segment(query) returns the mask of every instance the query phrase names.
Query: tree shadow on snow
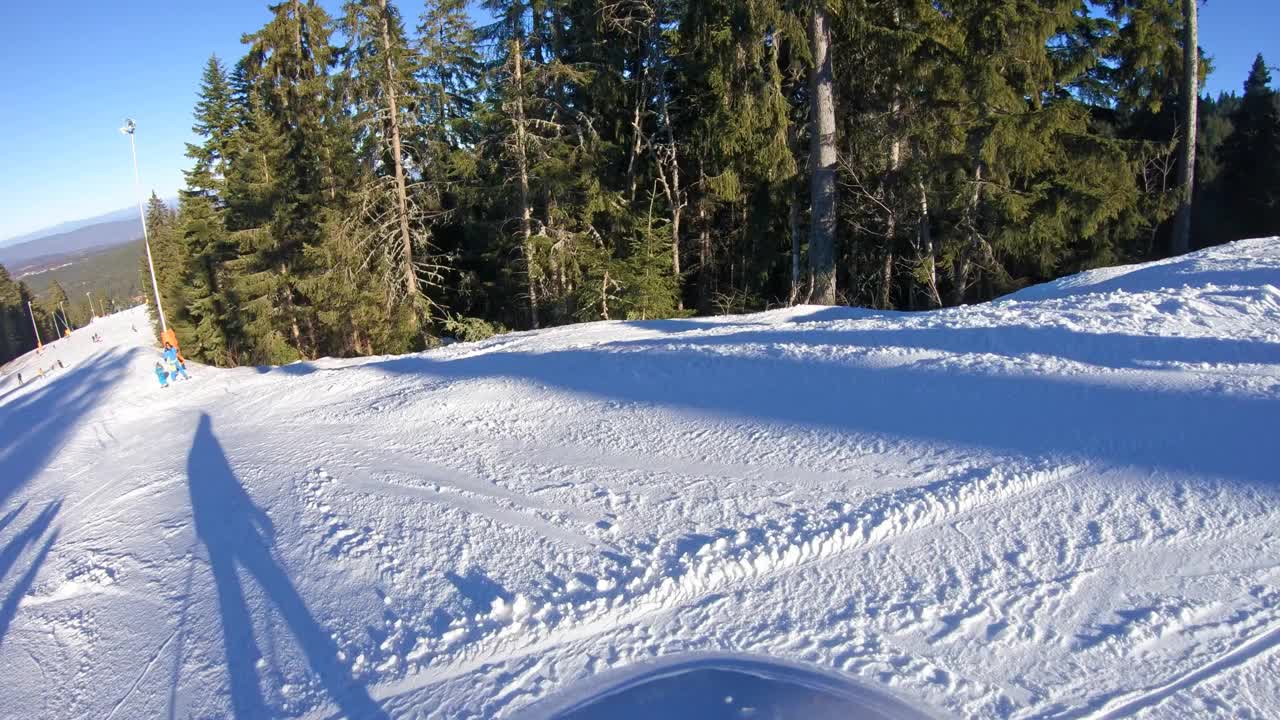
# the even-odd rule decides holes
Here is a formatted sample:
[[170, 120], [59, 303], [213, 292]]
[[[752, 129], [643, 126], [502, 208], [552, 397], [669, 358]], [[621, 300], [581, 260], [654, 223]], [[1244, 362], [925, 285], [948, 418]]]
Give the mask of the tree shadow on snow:
[[[838, 346], [867, 349], [893, 348], [958, 354], [992, 354], [1014, 359], [1025, 359], [1033, 356], [1050, 357], [1114, 369], [1155, 369], [1171, 363], [1229, 363], [1280, 364], [1280, 343], [1214, 338], [1139, 336], [1115, 333], [1083, 333], [1056, 327], [1001, 326], [986, 328], [949, 328], [817, 329], [805, 333], [749, 330], [737, 333], [680, 340], [693, 347], [711, 347], [747, 344], [816, 346]], [[642, 348], [670, 351], [670, 345], [648, 340], [633, 340], [614, 343], [611, 347]]]
[[286, 375], [299, 376], [306, 376], [317, 372], [318, 368], [306, 361], [299, 361], [278, 366], [256, 366], [254, 370], [260, 374], [282, 373]]
[[[662, 339], [611, 343], [596, 349], [575, 349], [546, 352], [496, 352], [448, 361], [415, 355], [370, 365], [387, 373], [464, 379], [502, 376], [612, 400], [686, 409], [691, 412], [730, 416], [982, 448], [1029, 457], [1052, 457], [1065, 460], [1083, 455], [1117, 463], [1211, 475], [1267, 485], [1277, 484], [1273, 465], [1263, 459], [1258, 440], [1266, 428], [1280, 427], [1280, 401], [1217, 393], [1144, 388], [1107, 382], [1107, 376], [1083, 377], [940, 367], [927, 361], [897, 366], [874, 366], [855, 359], [795, 358], [782, 354], [786, 345], [890, 346], [963, 353], [983, 352], [983, 346], [1015, 356], [1051, 349], [1099, 366], [1140, 368], [1146, 363], [1176, 360], [1278, 362], [1275, 344], [1116, 335], [1083, 335], [1056, 328], [998, 328], [987, 330], [814, 331], [808, 334], [749, 330], [736, 334], [689, 338], [676, 345]], [[751, 355], [724, 355], [714, 346], [740, 344], [775, 345]]]
[[[192, 510], [197, 538], [206, 546], [222, 618], [223, 639], [234, 715], [238, 718], [259, 718], [273, 716], [261, 692], [256, 666], [261, 655], [254, 633], [254, 623], [240, 578], [242, 571], [253, 577], [277, 610], [333, 702], [350, 718], [380, 718], [387, 717], [365, 690], [337, 660], [338, 648], [327, 631], [317, 622], [282, 567], [273, 558], [274, 527], [266, 514], [254, 504], [235, 476], [214, 431], [208, 414], [202, 414], [189, 455], [188, 474]], [[259, 624], [275, 622], [275, 615], [259, 618]]]
[[[27, 547], [38, 544], [43, 536], [45, 541], [27, 569], [9, 591], [0, 607], [0, 647], [4, 644], [5, 638], [23, 597], [28, 593], [56, 540], [59, 533], [56, 529], [45, 538], [46, 532], [61, 508], [61, 501], [55, 501], [46, 506], [35, 519], [0, 550], [0, 581], [4, 581]], [[6, 519], [10, 521], [25, 508], [25, 504]]]
[[113, 351], [101, 354], [84, 364], [69, 369], [43, 382], [44, 386], [0, 406], [0, 438], [4, 439], [0, 452], [0, 505], [42, 470], [61, 447], [68, 435], [77, 427], [79, 418], [93, 408], [109, 389], [125, 377], [135, 353], [144, 351], [136, 348], [125, 351]]
[[[0, 518], [0, 533], [25, 509], [29, 502], [25, 501], [23, 503], [6, 514], [4, 517]], [[0, 576], [4, 575], [0, 572]]]

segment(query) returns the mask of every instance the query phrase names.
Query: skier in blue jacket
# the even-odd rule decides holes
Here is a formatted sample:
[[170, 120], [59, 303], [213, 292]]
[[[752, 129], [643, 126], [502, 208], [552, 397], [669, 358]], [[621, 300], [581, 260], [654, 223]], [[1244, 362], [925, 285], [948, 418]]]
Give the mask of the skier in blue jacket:
[[157, 362], [155, 366], [155, 372], [162, 388], [168, 388], [168, 383], [169, 373], [165, 371], [165, 370], [161, 363]]
[[184, 379], [189, 380], [190, 378], [186, 371], [185, 364], [183, 359], [175, 347], [168, 343], [165, 343], [165, 349], [163, 355], [165, 366], [172, 378], [176, 380], [177, 377], [180, 373]]

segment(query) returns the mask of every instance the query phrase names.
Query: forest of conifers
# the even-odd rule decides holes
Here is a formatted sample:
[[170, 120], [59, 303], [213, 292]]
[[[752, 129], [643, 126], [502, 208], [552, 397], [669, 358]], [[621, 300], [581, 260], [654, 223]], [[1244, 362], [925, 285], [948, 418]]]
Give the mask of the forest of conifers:
[[[209, 60], [200, 85], [186, 188], [175, 211], [153, 197], [147, 220], [165, 314], [189, 357], [216, 365], [283, 363], [305, 358], [403, 352], [432, 345], [441, 337], [476, 339], [499, 331], [605, 319], [640, 319], [752, 311], [805, 302], [915, 311], [978, 301], [1070, 272], [1168, 255], [1178, 203], [1178, 157], [1185, 100], [1183, 0], [485, 0], [477, 13], [463, 0], [351, 0], [335, 18], [311, 0], [288, 0], [271, 6], [272, 20], [244, 36], [244, 57]], [[1260, 56], [1241, 94], [1201, 100], [1190, 248], [1280, 231], [1280, 105]]]

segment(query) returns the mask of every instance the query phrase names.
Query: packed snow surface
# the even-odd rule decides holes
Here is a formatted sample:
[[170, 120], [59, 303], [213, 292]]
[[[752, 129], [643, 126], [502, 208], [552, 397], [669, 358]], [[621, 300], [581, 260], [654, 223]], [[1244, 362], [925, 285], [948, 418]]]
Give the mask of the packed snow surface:
[[517, 715], [602, 674], [685, 653], [724, 653], [785, 661], [876, 687], [946, 718], [1280, 717], [1280, 238], [1241, 242], [1157, 264], [1095, 271], [1024, 291], [997, 302], [918, 315], [811, 306], [719, 319], [601, 323], [510, 335], [406, 357], [319, 361], [271, 369], [192, 368], [193, 380], [161, 389], [152, 370], [158, 357], [142, 308], [104, 319], [4, 368], [0, 405], [0, 716], [17, 718], [502, 717]]

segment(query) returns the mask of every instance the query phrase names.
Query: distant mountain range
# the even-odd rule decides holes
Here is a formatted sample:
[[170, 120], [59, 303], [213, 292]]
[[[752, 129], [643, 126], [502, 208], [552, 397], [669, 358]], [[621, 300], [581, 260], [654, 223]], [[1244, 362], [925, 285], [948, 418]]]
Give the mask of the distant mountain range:
[[[128, 208], [81, 220], [65, 222], [53, 227], [0, 242], [0, 261], [14, 277], [41, 266], [47, 267], [60, 258], [72, 255], [80, 255], [102, 249], [118, 246], [142, 238], [142, 230], [136, 207]], [[166, 204], [176, 206], [176, 198], [166, 200]]]
[[[0, 248], [3, 248], [66, 233], [89, 226], [105, 223], [138, 218], [138, 211], [135, 205], [92, 217], [69, 221], [20, 235], [0, 240]], [[177, 202], [166, 200], [167, 203]]]
[[0, 264], [4, 264], [11, 275], [20, 276], [28, 266], [43, 264], [60, 257], [124, 244], [142, 238], [140, 221], [136, 218], [99, 223], [5, 247], [0, 247]]

